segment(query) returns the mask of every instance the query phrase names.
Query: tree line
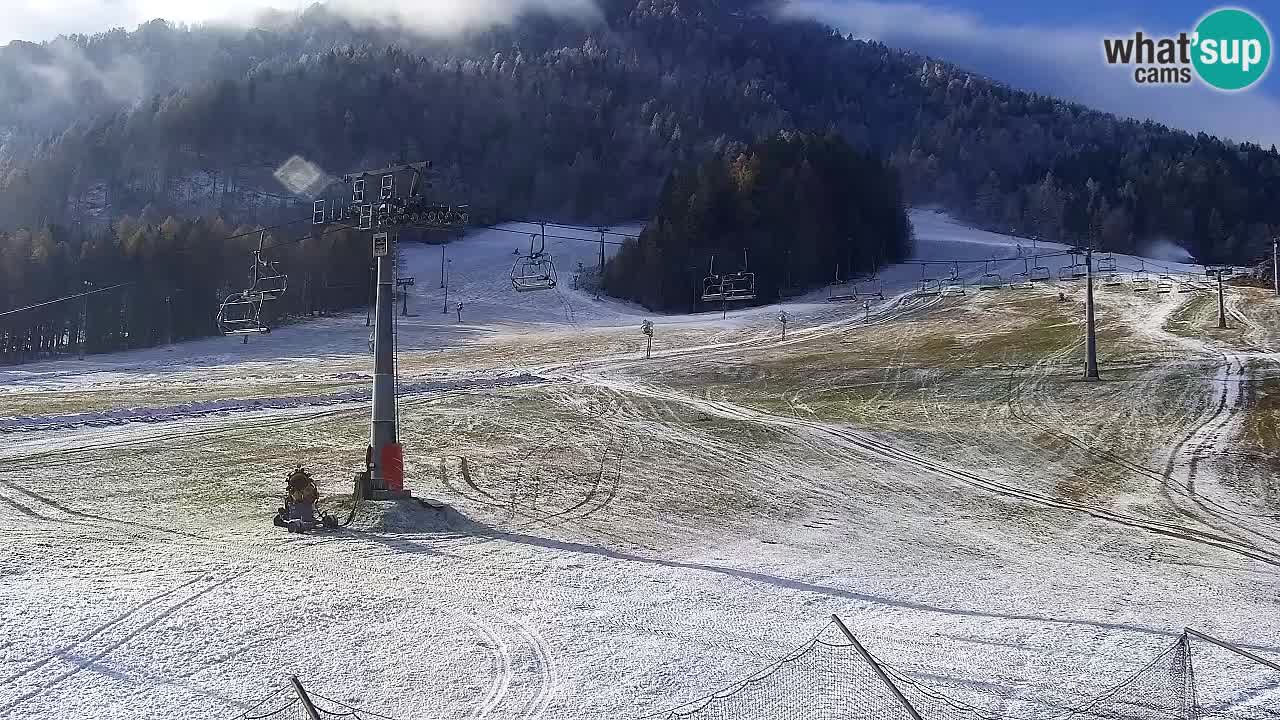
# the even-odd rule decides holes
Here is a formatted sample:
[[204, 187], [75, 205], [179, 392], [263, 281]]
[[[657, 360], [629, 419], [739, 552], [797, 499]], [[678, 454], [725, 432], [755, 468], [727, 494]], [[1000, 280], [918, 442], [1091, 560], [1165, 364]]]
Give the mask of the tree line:
[[606, 267], [603, 286], [610, 294], [639, 302], [652, 310], [683, 312], [698, 309], [705, 277], [740, 271], [754, 273], [756, 304], [774, 302], [787, 290], [870, 275], [882, 266], [905, 259], [911, 252], [912, 234], [896, 172], [873, 155], [858, 152], [838, 136], [786, 133], [749, 146], [733, 145], [704, 162], [675, 170], [664, 184], [656, 213], [638, 239], [627, 241]]
[[371, 292], [369, 244], [346, 230], [310, 232], [298, 239], [229, 225], [221, 219], [127, 217], [102, 230], [77, 230], [55, 225], [33, 232], [25, 230], [0, 232], [0, 313], [99, 289], [118, 288], [32, 310], [0, 316], [0, 363], [15, 363], [74, 354], [83, 349], [90, 353], [140, 348], [218, 334], [216, 314], [222, 300], [249, 287], [253, 256], [261, 241], [268, 250], [263, 256], [278, 263], [289, 276], [290, 290], [280, 299], [264, 304], [271, 324], [366, 304]]

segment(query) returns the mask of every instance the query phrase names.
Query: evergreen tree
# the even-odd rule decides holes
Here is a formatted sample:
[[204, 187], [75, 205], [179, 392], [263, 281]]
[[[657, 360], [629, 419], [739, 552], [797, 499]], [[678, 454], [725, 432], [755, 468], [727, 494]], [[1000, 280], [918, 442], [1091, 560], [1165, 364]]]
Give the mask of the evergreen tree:
[[784, 283], [813, 286], [831, 280], [837, 265], [843, 278], [869, 273], [888, 263], [903, 260], [911, 249], [911, 231], [896, 173], [873, 156], [858, 152], [838, 137], [789, 133], [743, 148], [732, 148], [698, 165], [679, 168], [665, 182], [657, 213], [637, 240], [626, 243], [607, 266], [604, 280], [606, 291], [663, 311], [686, 311], [696, 308], [703, 277], [712, 271], [712, 257], [715, 275], [746, 270], [755, 274], [758, 303], [776, 300]]

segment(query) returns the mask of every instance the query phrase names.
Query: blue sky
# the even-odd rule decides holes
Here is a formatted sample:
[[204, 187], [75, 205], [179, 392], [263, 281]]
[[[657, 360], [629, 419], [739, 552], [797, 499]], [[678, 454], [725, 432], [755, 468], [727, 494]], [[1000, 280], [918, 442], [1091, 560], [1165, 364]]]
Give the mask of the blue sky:
[[[1030, 1], [998, 0], [948, 0], [938, 5], [991, 18], [1013, 25], [1103, 27], [1119, 30], [1129, 29], [1170, 34], [1190, 29], [1194, 22], [1208, 11], [1224, 6], [1238, 7], [1249, 10], [1267, 22], [1274, 36], [1280, 34], [1280, 5], [1254, 2], [1209, 3], [1192, 0], [1164, 0], [1144, 3], [1095, 0], [1077, 0], [1055, 4]], [[1263, 79], [1263, 91], [1273, 96], [1280, 96], [1280, 72], [1273, 72]]]
[[1102, 59], [1102, 37], [1131, 35], [1137, 29], [1168, 36], [1192, 28], [1200, 17], [1223, 5], [1251, 10], [1269, 26], [1274, 40], [1280, 37], [1280, 4], [1255, 2], [1217, 3], [1171, 0], [1148, 2], [1087, 0], [1047, 3], [1021, 0], [789, 0], [788, 13], [820, 19], [844, 31], [945, 59], [1020, 88], [1053, 94], [1121, 115], [1152, 119], [1176, 127], [1280, 146], [1280, 59], [1273, 59], [1271, 70], [1261, 83], [1239, 93], [1224, 94], [1198, 84], [1193, 86], [1137, 87], [1130, 71], [1106, 66]]

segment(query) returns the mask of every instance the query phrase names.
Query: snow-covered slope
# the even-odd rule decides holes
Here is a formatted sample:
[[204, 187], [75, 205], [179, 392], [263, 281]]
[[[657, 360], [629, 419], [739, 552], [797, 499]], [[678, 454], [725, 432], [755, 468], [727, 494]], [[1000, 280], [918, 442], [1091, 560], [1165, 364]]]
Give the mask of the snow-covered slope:
[[[967, 229], [936, 213], [917, 211], [915, 261], [883, 271], [887, 296], [873, 307], [825, 302], [825, 291], [789, 303], [785, 341], [773, 306], [668, 317], [571, 289], [572, 269], [598, 261], [595, 243], [552, 240], [562, 286], [552, 292], [514, 293], [508, 273], [531, 225], [476, 232], [448, 246], [449, 306], [440, 287], [440, 247], [404, 247], [405, 272], [416, 277], [407, 318], [399, 318], [402, 438], [412, 490], [450, 502], [449, 512], [367, 507], [353, 528], [327, 535], [291, 536], [268, 524], [285, 471], [303, 461], [317, 474], [326, 498], [345, 494], [367, 439], [370, 360], [364, 313], [299, 322], [243, 344], [232, 337], [0, 371], [0, 718], [168, 718], [257, 716], [285, 704], [289, 674], [319, 694], [393, 718], [643, 718], [745, 677], [803, 642], [838, 612], [880, 660], [993, 716], [1050, 717], [1104, 691], [1166, 649], [1188, 624], [1280, 658], [1275, 579], [1280, 553], [1274, 498], [1252, 492], [1264, 465], [1234, 451], [1255, 416], [1248, 383], [1266, 383], [1280, 307], [1233, 289], [1229, 304], [1240, 333], [1209, 336], [1196, 324], [1209, 295], [1134, 293], [1131, 286], [1099, 288], [1106, 384], [1078, 383], [1081, 282], [930, 298], [913, 297], [926, 263], [1001, 260], [998, 272], [1020, 271], [1032, 242]], [[1207, 704], [1243, 718], [1280, 705], [1275, 678], [1232, 656], [1213, 656], [1195, 667]], [[639, 323], [655, 321], [654, 358], [646, 360]], [[1147, 262], [1154, 275], [1195, 269]], [[1118, 268], [1139, 269], [1142, 259], [1116, 256]], [[960, 274], [976, 279], [986, 263], [972, 262]], [[1045, 260], [1056, 275], [1069, 256]]]

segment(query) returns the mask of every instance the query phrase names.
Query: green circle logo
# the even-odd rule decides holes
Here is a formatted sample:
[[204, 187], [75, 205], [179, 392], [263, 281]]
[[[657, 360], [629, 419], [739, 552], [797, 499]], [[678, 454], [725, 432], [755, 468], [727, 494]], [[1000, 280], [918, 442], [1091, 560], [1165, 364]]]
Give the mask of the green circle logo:
[[1227, 91], [1241, 90], [1255, 84], [1266, 73], [1271, 57], [1271, 37], [1265, 25], [1249, 11], [1233, 8], [1223, 8], [1209, 13], [1196, 25], [1192, 55], [1193, 64], [1202, 80], [1214, 88]]

